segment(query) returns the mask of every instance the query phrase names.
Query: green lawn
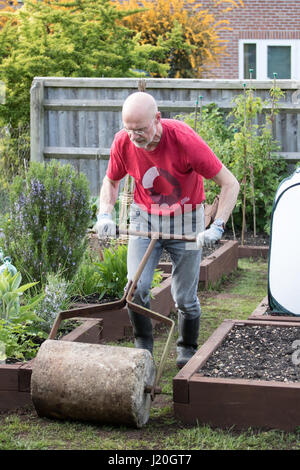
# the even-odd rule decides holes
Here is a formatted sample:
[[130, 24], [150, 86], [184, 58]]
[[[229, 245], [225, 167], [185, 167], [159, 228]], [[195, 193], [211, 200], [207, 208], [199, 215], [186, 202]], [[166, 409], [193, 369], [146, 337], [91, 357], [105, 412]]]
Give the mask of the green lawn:
[[[269, 449], [280, 450], [300, 449], [300, 432], [288, 433], [277, 431], [264, 431], [249, 429], [244, 432], [236, 432], [234, 428], [227, 430], [213, 429], [208, 426], [194, 426], [186, 425], [174, 418], [172, 406], [172, 379], [178, 373], [175, 364], [175, 337], [161, 383], [163, 394], [156, 397], [152, 407], [149, 421], [145, 427], [139, 430], [122, 427], [117, 427], [74, 422], [62, 422], [38, 418], [32, 408], [18, 412], [0, 414], [0, 449], [14, 450], [25, 449], [36, 450], [40, 449], [119, 450], [218, 450], [246, 450], [250, 449], [261, 450]], [[267, 263], [263, 261], [240, 260], [238, 270], [220, 285], [217, 290], [203, 291], [199, 292], [202, 308], [202, 316], [200, 338], [201, 345], [225, 318], [246, 319], [267, 293]], [[155, 350], [154, 355], [158, 363], [168, 332], [160, 329], [156, 335]], [[132, 345], [124, 342], [124, 346]]]

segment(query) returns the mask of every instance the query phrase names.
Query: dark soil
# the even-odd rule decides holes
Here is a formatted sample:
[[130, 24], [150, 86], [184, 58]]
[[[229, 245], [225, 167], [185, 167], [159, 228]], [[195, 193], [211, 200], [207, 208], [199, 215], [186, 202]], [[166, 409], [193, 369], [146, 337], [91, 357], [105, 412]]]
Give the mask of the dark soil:
[[84, 296], [76, 296], [72, 297], [71, 302], [78, 305], [79, 304], [98, 304], [107, 303], [115, 301], [120, 300], [119, 298], [104, 297], [100, 299], [98, 293], [94, 293], [83, 297]]
[[[244, 245], [257, 246], [269, 246], [269, 237], [267, 234], [263, 233], [259, 233], [254, 236], [253, 232], [246, 232], [244, 236]], [[242, 245], [242, 238], [241, 233], [236, 233], [235, 235], [230, 231], [226, 230], [223, 236], [223, 240], [233, 240], [233, 239], [237, 240], [239, 245]]]
[[293, 346], [293, 342], [300, 339], [300, 327], [258, 326], [259, 325], [247, 326], [235, 325], [215, 352], [209, 358], [202, 368], [198, 371], [204, 376], [222, 378], [236, 378], [286, 382], [300, 382], [300, 364], [296, 364], [300, 361], [295, 361], [293, 354], [296, 350]]

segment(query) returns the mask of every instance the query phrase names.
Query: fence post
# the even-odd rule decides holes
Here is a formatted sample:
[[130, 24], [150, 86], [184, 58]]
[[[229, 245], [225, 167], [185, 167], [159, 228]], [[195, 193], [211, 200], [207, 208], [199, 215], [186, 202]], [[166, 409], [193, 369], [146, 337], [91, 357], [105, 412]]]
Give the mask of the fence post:
[[44, 100], [44, 85], [43, 80], [38, 80], [34, 79], [32, 85], [30, 92], [31, 98], [31, 107], [30, 128], [31, 150], [31, 161], [43, 162], [44, 160], [43, 149], [44, 151], [44, 108], [43, 104]]

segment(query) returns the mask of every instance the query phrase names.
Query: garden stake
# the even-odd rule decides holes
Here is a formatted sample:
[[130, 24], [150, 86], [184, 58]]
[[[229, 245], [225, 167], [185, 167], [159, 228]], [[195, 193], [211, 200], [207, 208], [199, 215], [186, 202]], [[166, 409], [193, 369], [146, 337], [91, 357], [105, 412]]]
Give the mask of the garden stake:
[[[60, 419], [72, 419], [102, 423], [123, 424], [140, 428], [149, 420], [151, 403], [161, 390], [158, 386], [162, 375], [175, 327], [175, 323], [172, 319], [134, 303], [133, 298], [138, 281], [158, 239], [167, 238], [195, 242], [195, 237], [146, 232], [137, 232], [129, 230], [119, 230], [120, 234], [147, 236], [151, 241], [143, 257], [133, 280], [128, 283], [122, 299], [116, 301], [59, 313], [47, 340], [42, 344], [36, 357], [33, 362], [31, 381], [31, 394], [33, 403], [39, 416]], [[170, 329], [157, 372], [151, 352], [142, 349], [54, 340], [62, 320], [73, 318], [101, 318], [101, 312], [123, 308], [127, 304], [133, 311], [168, 325]]]

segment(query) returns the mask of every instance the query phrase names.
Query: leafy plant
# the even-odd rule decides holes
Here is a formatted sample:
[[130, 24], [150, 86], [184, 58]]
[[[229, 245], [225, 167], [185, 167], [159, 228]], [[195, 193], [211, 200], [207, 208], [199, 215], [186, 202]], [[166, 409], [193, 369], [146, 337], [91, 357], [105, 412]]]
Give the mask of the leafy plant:
[[[255, 237], [258, 228], [262, 231], [269, 231], [270, 216], [274, 195], [278, 185], [287, 166], [285, 161], [275, 156], [279, 149], [279, 143], [274, 140], [271, 124], [275, 117], [277, 101], [282, 94], [274, 82], [269, 94], [272, 100], [272, 111], [270, 116], [265, 116], [265, 122], [261, 125], [255, 124], [257, 117], [263, 113], [264, 103], [261, 98], [255, 97], [253, 88], [246, 89], [246, 84], [243, 92], [233, 100], [233, 108], [230, 114], [233, 118], [231, 126], [235, 132], [232, 144], [233, 157], [235, 161], [234, 168], [242, 184], [243, 189], [239, 203], [239, 207], [242, 213], [241, 242], [243, 244], [248, 219], [252, 217], [252, 221], [247, 225], [252, 227]], [[276, 165], [273, 164], [276, 158]], [[251, 205], [247, 203], [251, 200]]]
[[20, 299], [23, 294], [37, 283], [34, 282], [21, 285], [21, 274], [18, 272], [13, 276], [6, 270], [0, 274], [0, 343], [4, 345], [6, 351], [2, 351], [7, 357], [22, 360], [26, 360], [34, 357], [43, 335], [39, 327], [39, 320], [34, 311], [35, 308], [42, 299], [42, 294], [37, 295], [29, 298], [26, 304], [21, 304]]
[[[127, 276], [127, 245], [119, 245], [113, 249], [107, 248], [103, 250], [103, 261], [95, 264], [100, 277], [98, 286], [99, 290], [99, 297], [100, 299], [106, 296], [112, 298], [120, 298], [124, 295], [124, 290], [128, 281]], [[152, 285], [152, 287], [157, 286], [160, 284], [162, 277], [159, 270], [155, 270]]]
[[94, 264], [98, 262], [99, 257], [88, 247], [87, 247], [77, 271], [75, 275], [70, 282], [68, 291], [71, 297], [85, 297], [99, 293], [99, 289], [100, 275], [96, 265]]
[[24, 361], [32, 359], [36, 354], [42, 341], [47, 338], [47, 334], [37, 327], [35, 322], [29, 320], [21, 322], [8, 323], [0, 319], [0, 343], [4, 344], [5, 348], [4, 354], [8, 358]]
[[100, 300], [105, 295], [112, 298], [122, 297], [127, 281], [127, 245], [120, 245], [113, 249], [105, 248], [103, 251], [103, 261], [95, 264], [97, 271], [99, 274], [99, 280], [98, 287]]
[[40, 297], [32, 299], [27, 305], [20, 306], [20, 298], [26, 290], [38, 283], [36, 282], [28, 283], [21, 286], [21, 275], [19, 271], [13, 276], [6, 270], [0, 274], [0, 319], [6, 322], [15, 320], [19, 321], [31, 320], [36, 318], [33, 312], [34, 305], [40, 301]]
[[[9, 185], [17, 174], [20, 175], [24, 175], [27, 166], [30, 158], [30, 132], [29, 125], [21, 126], [14, 128], [9, 124], [0, 129], [0, 184], [3, 194], [2, 199], [9, 190]], [[1, 191], [0, 193], [0, 202], [1, 200]]]
[[91, 215], [89, 204], [89, 190], [87, 178], [84, 174], [75, 172], [74, 168], [70, 165], [61, 165], [53, 160], [46, 166], [40, 163], [32, 162], [24, 179], [17, 175], [10, 188], [10, 214], [3, 227], [5, 238], [5, 250], [10, 253], [18, 270], [26, 274], [29, 280], [41, 280], [44, 285], [47, 273], [64, 272], [64, 277], [68, 280], [74, 275], [87, 245], [86, 234]]
[[99, 210], [99, 197], [92, 197], [90, 201], [91, 219], [89, 223], [89, 228], [92, 228], [95, 224], [97, 220], [97, 214]]

